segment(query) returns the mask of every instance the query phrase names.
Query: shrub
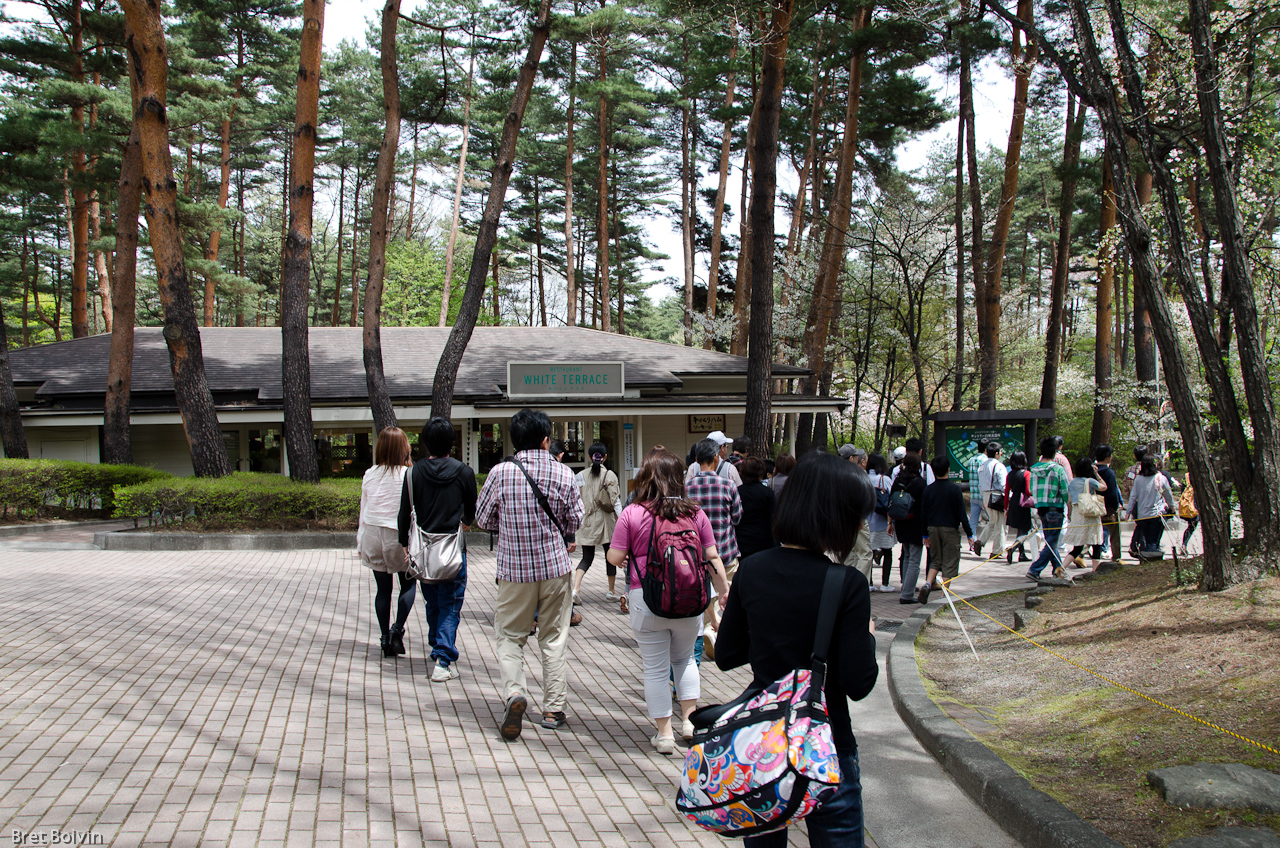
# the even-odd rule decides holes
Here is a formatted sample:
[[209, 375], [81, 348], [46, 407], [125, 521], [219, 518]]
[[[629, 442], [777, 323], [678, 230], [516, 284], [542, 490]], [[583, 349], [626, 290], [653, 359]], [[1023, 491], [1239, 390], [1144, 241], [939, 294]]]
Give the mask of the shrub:
[[332, 479], [313, 484], [297, 482], [278, 474], [236, 473], [224, 478], [169, 478], [120, 487], [115, 492], [115, 516], [120, 517], [147, 516], [153, 524], [190, 523], [200, 528], [250, 529], [264, 527], [287, 529], [292, 526], [322, 524], [328, 528], [355, 525], [359, 518], [360, 480]]
[[110, 515], [113, 508], [113, 491], [115, 486], [124, 486], [159, 480], [170, 477], [166, 472], [140, 466], [95, 464], [45, 459], [0, 459], [0, 504], [6, 517], [11, 509], [17, 517], [25, 511], [37, 516], [55, 507], [65, 511], [88, 511], [101, 510]]

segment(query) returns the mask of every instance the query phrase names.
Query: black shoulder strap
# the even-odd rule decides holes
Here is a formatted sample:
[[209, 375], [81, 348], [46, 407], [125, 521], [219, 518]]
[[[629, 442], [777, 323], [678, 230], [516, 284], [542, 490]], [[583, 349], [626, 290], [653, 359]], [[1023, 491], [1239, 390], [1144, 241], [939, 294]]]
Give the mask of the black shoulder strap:
[[812, 674], [810, 688], [810, 699], [816, 700], [824, 685], [828, 653], [835, 623], [843, 597], [843, 589], [848, 567], [834, 563], [829, 566], [824, 580], [818, 613], [811, 667]]
[[551, 520], [562, 537], [565, 535], [561, 524], [553, 512], [546, 497], [525, 467], [517, 457], [513, 456], [512, 461], [522, 472], [529, 483], [542, 508]]

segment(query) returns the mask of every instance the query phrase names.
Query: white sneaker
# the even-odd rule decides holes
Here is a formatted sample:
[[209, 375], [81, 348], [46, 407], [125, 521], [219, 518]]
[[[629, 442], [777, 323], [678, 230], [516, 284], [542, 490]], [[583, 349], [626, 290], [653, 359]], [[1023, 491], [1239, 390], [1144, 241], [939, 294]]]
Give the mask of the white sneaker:
[[682, 721], [681, 731], [681, 735], [685, 744], [691, 744], [694, 733], [694, 728], [693, 724], [690, 720], [686, 719]]
[[579, 594], [575, 592], [572, 596], [572, 605], [581, 605], [581, 600]]
[[674, 738], [670, 736], [656, 735], [650, 740], [658, 754], [671, 755], [675, 753], [675, 745]]
[[605, 597], [607, 601], [612, 602], [617, 602], [620, 598], [622, 596], [614, 592], [608, 592]]
[[445, 682], [459, 677], [459, 672], [453, 667], [437, 663], [431, 677], [432, 682]]

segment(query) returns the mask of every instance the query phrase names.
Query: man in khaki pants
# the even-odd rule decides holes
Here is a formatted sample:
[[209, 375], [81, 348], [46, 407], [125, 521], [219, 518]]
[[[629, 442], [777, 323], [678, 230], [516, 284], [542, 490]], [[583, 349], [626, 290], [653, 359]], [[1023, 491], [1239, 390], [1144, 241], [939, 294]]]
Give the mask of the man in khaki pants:
[[504, 703], [504, 714], [500, 728], [503, 738], [512, 741], [521, 734], [523, 715], [528, 705], [523, 650], [537, 615], [543, 670], [542, 728], [559, 729], [566, 725], [567, 677], [566, 652], [572, 606], [570, 553], [575, 549], [574, 535], [585, 513], [571, 471], [548, 452], [552, 424], [545, 413], [524, 408], [511, 418], [510, 435], [516, 452], [514, 461], [501, 463], [490, 470], [476, 507], [477, 525], [498, 532], [496, 555], [498, 594], [494, 617], [496, 646]]

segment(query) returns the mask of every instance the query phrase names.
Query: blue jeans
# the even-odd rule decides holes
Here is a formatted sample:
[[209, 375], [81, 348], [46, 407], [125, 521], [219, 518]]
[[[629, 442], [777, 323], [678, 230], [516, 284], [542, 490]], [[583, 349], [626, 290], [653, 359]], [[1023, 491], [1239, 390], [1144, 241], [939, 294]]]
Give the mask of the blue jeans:
[[432, 648], [431, 658], [439, 664], [447, 667], [458, 660], [459, 654], [456, 647], [456, 637], [467, 581], [467, 569], [466, 554], [464, 551], [462, 567], [456, 580], [439, 583], [421, 583], [424, 610], [428, 626], [428, 641]]
[[[842, 781], [834, 797], [806, 818], [810, 848], [864, 848], [863, 813], [858, 756], [856, 750], [849, 753], [839, 753], [839, 760], [842, 776]], [[784, 848], [787, 843], [787, 828], [764, 834], [746, 837], [743, 841], [746, 848]]]
[[1038, 509], [1041, 520], [1044, 542], [1038, 557], [1029, 568], [1030, 573], [1038, 576], [1045, 567], [1049, 567], [1051, 574], [1054, 567], [1060, 564], [1057, 551], [1063, 525], [1064, 514], [1061, 509], [1052, 507]]

